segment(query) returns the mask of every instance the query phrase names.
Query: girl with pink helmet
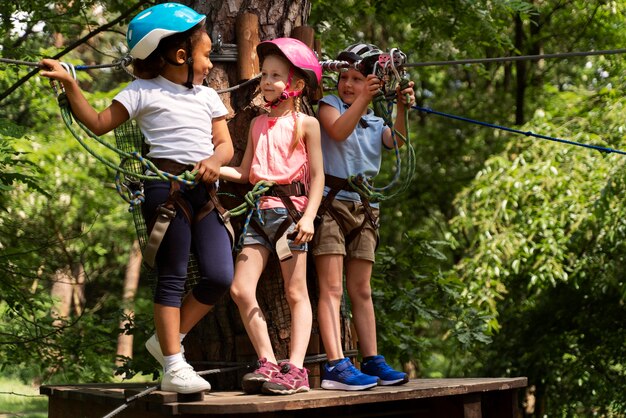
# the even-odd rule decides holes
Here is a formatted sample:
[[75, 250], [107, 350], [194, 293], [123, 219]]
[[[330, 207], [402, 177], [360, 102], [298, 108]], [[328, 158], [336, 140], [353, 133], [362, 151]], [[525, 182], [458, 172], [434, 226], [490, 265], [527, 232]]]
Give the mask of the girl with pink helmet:
[[[262, 180], [274, 182], [272, 188], [261, 198], [259, 208], [242, 237], [243, 247], [235, 262], [235, 275], [230, 294], [238, 307], [242, 320], [259, 359], [257, 369], [243, 377], [242, 386], [245, 393], [289, 394], [309, 391], [308, 372], [303, 366], [312, 326], [312, 311], [306, 283], [307, 250], [314, 233], [313, 223], [322, 197], [324, 178], [319, 124], [316, 118], [300, 112], [301, 96], [315, 90], [321, 79], [321, 67], [313, 51], [300, 41], [287, 37], [259, 43], [257, 48], [262, 68], [260, 88], [269, 111], [252, 120], [243, 160], [238, 167], [221, 167], [220, 178], [234, 182], [254, 184]], [[272, 252], [276, 252], [280, 262], [286, 297], [292, 317], [289, 361], [278, 365], [268, 332], [266, 320], [256, 298], [257, 284]]]

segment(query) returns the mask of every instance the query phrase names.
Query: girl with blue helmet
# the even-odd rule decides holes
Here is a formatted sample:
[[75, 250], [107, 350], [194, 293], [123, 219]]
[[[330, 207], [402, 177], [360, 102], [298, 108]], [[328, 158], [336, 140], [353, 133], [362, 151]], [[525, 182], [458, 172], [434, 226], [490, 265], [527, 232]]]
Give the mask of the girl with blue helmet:
[[[182, 339], [230, 287], [234, 272], [231, 249], [231, 240], [222, 219], [214, 208], [220, 208], [216, 193], [220, 167], [228, 163], [233, 155], [233, 147], [226, 121], [227, 110], [215, 90], [202, 84], [212, 67], [210, 59], [211, 40], [204, 27], [205, 17], [186, 6], [175, 3], [164, 3], [146, 9], [133, 18], [128, 27], [127, 40], [137, 78], [116, 95], [109, 107], [99, 113], [88, 103], [77, 83], [58, 61], [47, 59], [41, 60], [42, 76], [57, 80], [63, 85], [75, 117], [98, 136], [114, 129], [128, 119], [135, 119], [145, 137], [148, 150], [147, 157], [161, 170], [176, 174], [189, 170], [195, 171], [197, 186], [192, 188], [175, 182], [149, 181], [145, 183], [145, 202], [142, 209], [150, 230], [163, 213], [174, 213], [156, 254], [155, 263], [158, 278], [154, 298], [154, 316], [156, 332], [146, 343], [147, 350], [164, 366], [161, 390], [189, 393], [210, 390], [210, 384], [195, 372], [183, 356]], [[183, 298], [189, 255], [192, 247], [197, 256], [201, 278], [196, 286]]]

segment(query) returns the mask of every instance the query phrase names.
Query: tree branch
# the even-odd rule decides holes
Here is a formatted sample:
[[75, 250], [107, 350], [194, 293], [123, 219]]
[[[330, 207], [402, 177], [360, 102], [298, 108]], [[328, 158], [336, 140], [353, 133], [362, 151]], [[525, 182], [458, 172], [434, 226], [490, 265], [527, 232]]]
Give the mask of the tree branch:
[[[89, 33], [84, 37], [71, 44], [63, 50], [52, 57], [54, 59], [58, 59], [87, 41], [88, 40], [101, 32], [105, 31], [112, 27], [134, 12], [145, 4], [150, 3], [150, 0], [143, 0], [125, 11], [119, 17]], [[28, 73], [0, 95], [0, 102], [13, 92], [32, 77], [39, 72], [39, 68], [35, 68]]]

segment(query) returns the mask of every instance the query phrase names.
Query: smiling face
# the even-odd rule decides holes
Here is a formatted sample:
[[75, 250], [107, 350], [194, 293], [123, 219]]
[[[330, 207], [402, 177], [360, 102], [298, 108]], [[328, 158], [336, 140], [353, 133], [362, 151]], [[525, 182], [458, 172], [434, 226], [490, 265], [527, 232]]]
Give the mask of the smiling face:
[[210, 54], [212, 47], [212, 43], [208, 34], [203, 31], [199, 39], [194, 44], [192, 53], [194, 76], [193, 84], [200, 85], [205, 80], [213, 66], [212, 62], [210, 60]]
[[291, 65], [287, 60], [276, 55], [268, 55], [263, 62], [261, 72], [261, 80], [260, 84], [262, 93], [265, 99], [270, 102], [278, 98], [287, 87]]
[[361, 72], [354, 69], [349, 69], [340, 73], [338, 85], [338, 93], [340, 98], [347, 104], [352, 104], [358, 95], [360, 95], [365, 87], [366, 77]]

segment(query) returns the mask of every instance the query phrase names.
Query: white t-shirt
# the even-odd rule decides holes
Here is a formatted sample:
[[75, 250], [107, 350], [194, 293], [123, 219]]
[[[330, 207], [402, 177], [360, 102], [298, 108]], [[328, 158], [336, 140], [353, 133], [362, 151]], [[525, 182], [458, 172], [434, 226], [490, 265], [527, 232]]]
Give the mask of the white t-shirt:
[[212, 119], [226, 115], [227, 110], [214, 89], [204, 86], [194, 86], [190, 89], [182, 85], [176, 84], [158, 75], [155, 79], [136, 79], [113, 98], [126, 108], [131, 119], [135, 118], [150, 149], [147, 156], [153, 158], [165, 158], [184, 164], [194, 164], [213, 155], [214, 147], [212, 140]]

